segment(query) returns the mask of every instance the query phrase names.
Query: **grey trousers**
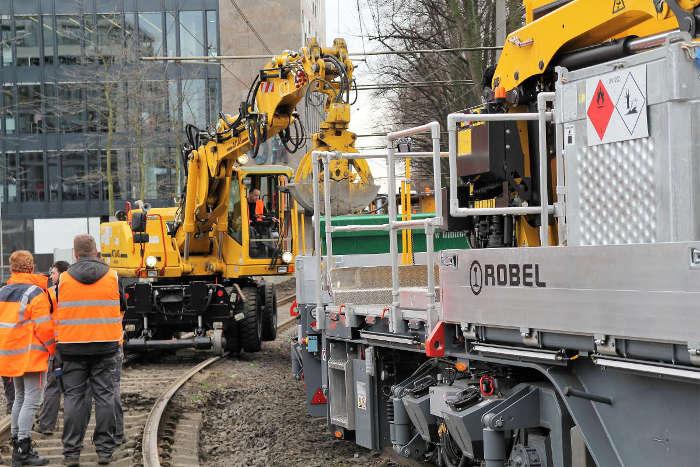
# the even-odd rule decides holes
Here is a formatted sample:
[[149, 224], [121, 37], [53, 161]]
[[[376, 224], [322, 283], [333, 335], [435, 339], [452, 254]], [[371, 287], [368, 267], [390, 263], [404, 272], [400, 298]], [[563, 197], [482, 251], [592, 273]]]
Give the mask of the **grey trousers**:
[[122, 371], [123, 359], [123, 352], [121, 347], [116, 357], [116, 364], [114, 374], [115, 413], [116, 424], [115, 431], [115, 442], [121, 444], [124, 440], [124, 434], [123, 411], [121, 400], [120, 384]]
[[14, 400], [15, 391], [14, 390], [14, 385], [13, 381], [11, 377], [4, 377], [3, 375], [2, 380], [4, 388], [4, 393], [7, 405], [7, 414], [11, 413]]
[[63, 360], [64, 416], [64, 423], [62, 439], [63, 443], [63, 456], [69, 458], [79, 458], [83, 445], [83, 441], [89, 420], [89, 407], [92, 401], [88, 391], [89, 388], [95, 403], [95, 428], [93, 438], [96, 452], [100, 456], [110, 457], [116, 446], [114, 436], [116, 427], [114, 375], [116, 371], [116, 355], [112, 355], [105, 357], [96, 356], [82, 358], [78, 360]]
[[47, 372], [46, 385], [44, 391], [44, 397], [41, 409], [38, 418], [38, 429], [42, 432], [52, 432], [56, 430], [57, 421], [61, 397], [60, 385], [54, 374], [54, 368], [62, 364], [52, 355], [49, 360], [49, 367]]
[[21, 376], [13, 378], [15, 392], [15, 396], [11, 418], [11, 434], [21, 440], [30, 437], [34, 420], [34, 416], [41, 402], [44, 372], [29, 372]]

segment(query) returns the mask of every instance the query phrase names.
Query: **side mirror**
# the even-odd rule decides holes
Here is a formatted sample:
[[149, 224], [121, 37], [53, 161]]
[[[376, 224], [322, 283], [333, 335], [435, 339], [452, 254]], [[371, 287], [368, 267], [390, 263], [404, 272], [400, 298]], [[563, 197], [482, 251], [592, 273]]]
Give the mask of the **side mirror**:
[[134, 212], [132, 215], [132, 219], [131, 226], [133, 232], [136, 233], [141, 232], [145, 232], [146, 230], [147, 214], [144, 212], [137, 212], [139, 213]]

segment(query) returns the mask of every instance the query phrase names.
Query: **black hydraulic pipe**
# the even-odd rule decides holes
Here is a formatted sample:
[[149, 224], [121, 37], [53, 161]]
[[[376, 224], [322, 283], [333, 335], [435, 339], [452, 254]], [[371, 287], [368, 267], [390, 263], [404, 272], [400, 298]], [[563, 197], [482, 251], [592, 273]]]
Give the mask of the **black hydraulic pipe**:
[[567, 385], [564, 390], [564, 394], [567, 396], [576, 397], [610, 405], [614, 404], [613, 403], [613, 399], [609, 397], [599, 395], [583, 391], [573, 388]]
[[210, 338], [206, 337], [193, 337], [195, 338], [170, 340], [148, 340], [141, 338], [136, 338], [128, 339], [125, 343], [125, 350], [131, 351], [164, 350], [172, 350], [186, 348], [191, 348], [207, 350], [212, 348], [212, 342]]
[[627, 45], [632, 38], [627, 38], [617, 39], [607, 43], [579, 50], [565, 54], [556, 60], [557, 65], [562, 66], [570, 70], [579, 69], [591, 65], [621, 58], [631, 53]]

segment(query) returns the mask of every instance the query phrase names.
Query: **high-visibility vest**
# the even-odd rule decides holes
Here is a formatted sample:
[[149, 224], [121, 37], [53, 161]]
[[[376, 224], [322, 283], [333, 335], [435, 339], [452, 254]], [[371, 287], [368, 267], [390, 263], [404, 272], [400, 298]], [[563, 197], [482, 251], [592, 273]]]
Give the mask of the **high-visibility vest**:
[[50, 306], [46, 293], [37, 283], [32, 274], [22, 273], [14, 273], [6, 286], [0, 288], [0, 376], [13, 377], [20, 376], [28, 372], [43, 372], [47, 370], [49, 355], [53, 353], [55, 348], [54, 331], [54, 326], [49, 313]]
[[255, 217], [258, 222], [262, 222], [264, 214], [264, 202], [260, 199], [258, 199], [255, 204]]
[[59, 344], [66, 343], [117, 342], [122, 339], [122, 319], [120, 311], [119, 289], [116, 271], [110, 271], [93, 284], [83, 284], [71, 276], [69, 270], [60, 275], [57, 297], [57, 306], [53, 314], [53, 318], [56, 328], [56, 339]]

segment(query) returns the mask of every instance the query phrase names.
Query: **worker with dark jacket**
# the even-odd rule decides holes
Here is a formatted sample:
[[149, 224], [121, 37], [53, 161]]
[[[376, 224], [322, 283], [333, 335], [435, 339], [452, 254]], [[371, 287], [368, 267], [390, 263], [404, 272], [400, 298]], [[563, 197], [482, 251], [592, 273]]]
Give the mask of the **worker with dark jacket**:
[[0, 289], [0, 375], [13, 378], [15, 393], [11, 419], [12, 467], [28, 465], [46, 465], [48, 460], [40, 457], [33, 449], [31, 439], [31, 430], [35, 413], [41, 401], [44, 375], [47, 370], [49, 357], [55, 350], [54, 325], [51, 319], [49, 300], [46, 293], [47, 281], [45, 276], [34, 274], [34, 261], [31, 252], [20, 250], [12, 253], [10, 257], [11, 276], [6, 285]]
[[[61, 368], [61, 363], [59, 358], [54, 353], [49, 360], [49, 370], [47, 374], [42, 406], [38, 416], [37, 426], [35, 431], [45, 435], [51, 435], [55, 431], [57, 422], [61, 396], [60, 387], [54, 373], [56, 368]], [[49, 276], [51, 282], [48, 291], [49, 298], [51, 302], [51, 312], [53, 313], [57, 307], [56, 293], [58, 284], [59, 275], [68, 269], [69, 263], [65, 261], [57, 261], [50, 267]]]
[[100, 465], [109, 464], [115, 447], [115, 399], [114, 376], [116, 369], [116, 358], [122, 336], [122, 322], [117, 274], [99, 259], [94, 238], [86, 233], [74, 237], [74, 255], [77, 261], [65, 272], [60, 275], [57, 294], [57, 307], [53, 315], [56, 327], [57, 349], [62, 361], [64, 397], [64, 414], [63, 445], [64, 465], [78, 466], [83, 440], [88, 422], [86, 405], [92, 403], [86, 392], [90, 388], [95, 404], [95, 426], [93, 440]]

